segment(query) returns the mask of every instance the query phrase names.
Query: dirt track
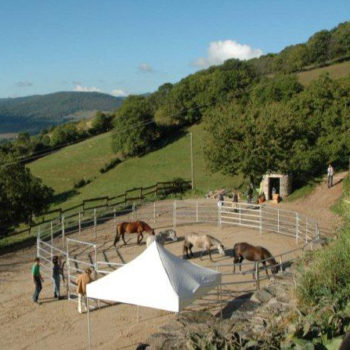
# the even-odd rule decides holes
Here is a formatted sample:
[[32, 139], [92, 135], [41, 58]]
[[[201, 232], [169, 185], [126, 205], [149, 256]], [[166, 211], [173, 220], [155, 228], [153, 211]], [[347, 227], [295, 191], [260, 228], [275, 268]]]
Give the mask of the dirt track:
[[[85, 314], [81, 315], [77, 313], [76, 304], [67, 300], [55, 301], [52, 297], [51, 283], [46, 280], [41, 297], [42, 305], [34, 305], [31, 300], [33, 289], [30, 273], [31, 262], [36, 253], [35, 248], [31, 248], [1, 256], [0, 267], [0, 320], [1, 324], [0, 335], [0, 349], [87, 349], [87, 319]], [[93, 349], [134, 349], [138, 343], [146, 340], [149, 335], [155, 332], [170, 319], [176, 316], [162, 311], [144, 308], [140, 308], [140, 322], [136, 324], [136, 306], [120, 304], [104, 308], [91, 313]], [[200, 224], [179, 227], [177, 233], [181, 236], [188, 232], [207, 232], [222, 240], [226, 248], [232, 248], [234, 242], [241, 241], [246, 241], [266, 246], [275, 255], [295, 247], [295, 240], [274, 234], [264, 233], [261, 237], [257, 231], [238, 227], [224, 227], [220, 230], [215, 224], [209, 225]], [[341, 182], [329, 191], [323, 183], [307, 198], [291, 203], [282, 203], [283, 207], [301, 212], [320, 220], [323, 226], [330, 228], [337, 224], [337, 217], [328, 210], [341, 194]], [[122, 254], [126, 261], [129, 261], [146, 247], [131, 247], [121, 248]], [[167, 248], [177, 255], [181, 254], [181, 242], [167, 244]], [[196, 258], [195, 262], [204, 265], [208, 264], [208, 257], [204, 257], [203, 262]], [[214, 259], [218, 261], [223, 258], [214, 253]], [[102, 240], [114, 238], [107, 235]], [[228, 263], [232, 258], [225, 258]]]

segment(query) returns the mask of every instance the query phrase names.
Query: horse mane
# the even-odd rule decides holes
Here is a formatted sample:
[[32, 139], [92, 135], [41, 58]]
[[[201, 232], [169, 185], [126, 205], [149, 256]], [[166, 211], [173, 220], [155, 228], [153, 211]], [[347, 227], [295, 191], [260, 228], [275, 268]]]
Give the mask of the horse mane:
[[212, 236], [207, 234], [206, 236], [211, 240], [220, 245], [222, 245], [222, 242], [218, 239]]
[[[263, 247], [259, 246], [258, 246], [264, 253], [266, 255], [265, 259], [269, 259], [269, 260], [268, 261], [272, 264], [277, 263], [274, 257], [271, 252], [267, 249]], [[268, 258], [272, 258], [270, 259]]]

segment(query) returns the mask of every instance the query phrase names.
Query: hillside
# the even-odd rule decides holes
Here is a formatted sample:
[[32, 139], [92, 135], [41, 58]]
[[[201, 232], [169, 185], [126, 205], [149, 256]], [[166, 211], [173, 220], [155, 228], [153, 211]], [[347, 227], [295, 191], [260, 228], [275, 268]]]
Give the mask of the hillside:
[[[111, 132], [90, 139], [75, 145], [67, 147], [58, 152], [34, 162], [29, 165], [33, 174], [43, 179], [44, 183], [54, 188], [56, 192], [56, 202], [54, 206], [66, 208], [87, 198], [120, 193], [135, 186], [150, 185], [158, 181], [168, 181], [176, 177], [190, 179], [190, 142], [188, 135], [183, 135], [161, 148], [142, 157], [136, 157], [127, 160], [105, 174], [100, 174], [99, 169], [106, 163], [115, 157], [111, 149]], [[229, 188], [240, 184], [241, 178], [226, 176], [217, 173], [212, 175], [206, 168], [205, 164], [203, 150], [204, 131], [202, 125], [195, 125], [188, 130], [193, 133], [195, 182], [197, 191], [203, 193], [211, 189], [224, 187]], [[72, 189], [74, 182], [85, 177], [93, 181], [86, 186], [77, 190]]]
[[69, 120], [83, 119], [86, 115], [91, 115], [91, 113], [85, 113], [97, 110], [108, 111], [112, 111], [119, 107], [124, 98], [114, 97], [110, 95], [94, 92], [58, 92], [45, 95], [37, 95], [25, 97], [0, 99], [0, 133], [10, 133], [24, 131], [34, 133], [45, 127], [60, 124]]
[[309, 84], [312, 80], [317, 79], [321, 74], [325, 73], [329, 73], [330, 77], [333, 79], [338, 79], [342, 78], [347, 77], [350, 75], [350, 61], [346, 61], [346, 62], [339, 63], [327, 66], [321, 68], [317, 68], [312, 70], [298, 73], [297, 75], [300, 82], [302, 84], [305, 86]]

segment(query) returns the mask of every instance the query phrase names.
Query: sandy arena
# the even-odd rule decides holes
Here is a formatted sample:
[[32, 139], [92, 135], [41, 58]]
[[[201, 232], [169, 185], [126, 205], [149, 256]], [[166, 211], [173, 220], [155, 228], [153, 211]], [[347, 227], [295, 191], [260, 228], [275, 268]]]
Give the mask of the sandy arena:
[[[87, 319], [86, 314], [78, 314], [75, 302], [64, 300], [56, 301], [53, 297], [52, 285], [48, 279], [43, 283], [43, 290], [40, 296], [41, 305], [34, 305], [31, 298], [34, 288], [30, 273], [32, 260], [36, 253], [35, 247], [18, 252], [5, 255], [1, 257], [0, 271], [0, 295], [1, 311], [0, 349], [87, 349]], [[176, 316], [168, 312], [145, 308], [139, 308], [139, 323], [136, 319], [136, 305], [115, 304], [91, 312], [92, 336], [93, 349], [134, 349], [139, 342], [144, 342], [153, 333], [158, 331], [160, 327]], [[223, 243], [229, 255], [235, 242], [245, 241], [258, 245], [263, 245], [275, 255], [297, 248], [295, 239], [271, 233], [264, 232], [261, 236], [258, 231], [253, 229], [224, 225], [220, 227], [214, 224], [191, 224], [177, 227], [177, 233], [180, 238], [178, 242], [167, 243], [166, 248], [177, 255], [182, 255], [183, 236], [189, 232], [208, 233], [220, 239]], [[145, 238], [141, 246], [136, 246], [136, 235], [128, 236], [128, 246], [119, 248], [119, 256], [112, 244], [114, 235], [107, 223], [99, 227], [97, 238], [91, 228], [80, 234], [73, 234], [68, 237], [92, 242], [98, 245], [98, 260], [107, 259], [109, 261], [120, 262], [121, 258], [127, 262], [131, 260], [139, 254], [146, 248]], [[233, 297], [255, 288], [255, 282], [238, 286], [224, 286], [223, 291], [223, 297], [232, 299]], [[197, 253], [192, 261], [203, 266], [213, 266], [207, 255], [203, 255], [202, 261]], [[225, 276], [222, 281], [252, 280], [251, 273], [240, 276]], [[220, 257], [214, 249], [213, 259], [217, 263], [232, 263], [232, 256]], [[88, 253], [77, 249], [78, 259], [88, 261]], [[212, 299], [217, 297], [214, 290], [207, 298]], [[226, 272], [232, 271], [232, 266], [219, 270]], [[296, 252], [288, 258], [300, 254]]]

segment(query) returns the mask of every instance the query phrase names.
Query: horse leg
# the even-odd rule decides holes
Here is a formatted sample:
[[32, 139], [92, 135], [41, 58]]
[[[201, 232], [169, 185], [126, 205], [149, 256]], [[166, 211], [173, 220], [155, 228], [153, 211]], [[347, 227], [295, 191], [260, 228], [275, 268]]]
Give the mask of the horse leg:
[[241, 256], [239, 258], [239, 269], [241, 273], [242, 264], [242, 261], [245, 259]]
[[188, 249], [190, 254], [189, 254], [191, 259], [192, 257], [193, 259], [194, 254], [193, 256], [193, 251], [192, 250], [193, 244], [191, 243], [189, 243]]
[[210, 261], [214, 262], [213, 261], [211, 254], [211, 250], [209, 247], [207, 250], [209, 255]]
[[116, 244], [120, 239], [120, 237], [119, 228], [117, 228], [115, 237], [113, 245], [116, 246]]
[[125, 234], [126, 233], [122, 233], [122, 235], [121, 233], [122, 239], [124, 243], [124, 245], [127, 245], [127, 242], [125, 240], [125, 236], [124, 238]]
[[266, 262], [265, 260], [264, 262], [261, 263], [265, 266], [264, 267], [265, 271], [268, 278], [269, 278], [269, 276]]
[[187, 248], [186, 244], [184, 244], [183, 249], [183, 257], [187, 256], [185, 257], [188, 259], [189, 258], [188, 251], [188, 246]]

